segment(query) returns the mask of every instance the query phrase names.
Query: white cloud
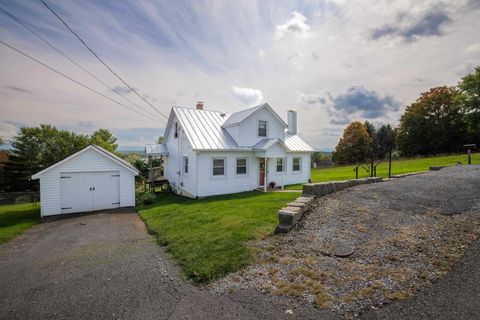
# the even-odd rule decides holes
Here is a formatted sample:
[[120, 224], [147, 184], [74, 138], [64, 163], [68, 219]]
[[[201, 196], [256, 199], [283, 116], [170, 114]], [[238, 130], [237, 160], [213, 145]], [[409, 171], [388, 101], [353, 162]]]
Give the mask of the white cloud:
[[258, 104], [264, 101], [263, 92], [257, 89], [247, 88], [245, 88], [233, 86], [231, 90], [232, 94], [240, 101], [245, 104], [249, 105], [254, 104]]
[[[151, 102], [167, 116], [172, 105], [194, 107], [196, 101], [204, 101], [206, 109], [228, 112], [238, 110], [239, 104], [250, 105], [266, 101], [283, 117], [290, 108], [298, 109], [299, 133], [315, 147], [334, 147], [343, 128], [331, 124], [327, 106], [321, 103], [327, 91], [335, 98], [354, 86], [362, 86], [383, 95], [389, 93], [401, 104], [399, 111], [392, 111], [378, 120], [396, 125], [404, 107], [412, 102], [423, 92], [436, 85], [455, 85], [464, 73], [480, 62], [477, 48], [480, 26], [479, 11], [461, 9], [457, 2], [444, 2], [445, 9], [451, 19], [440, 36], [418, 38], [415, 42], [398, 41], [397, 37], [386, 37], [379, 41], [368, 40], [372, 30], [395, 21], [402, 12], [417, 18], [438, 0], [413, 1], [380, 0], [365, 6], [364, 1], [286, 1], [279, 5], [274, 1], [216, 2], [129, 2], [110, 11], [111, 2], [89, 2], [80, 4], [72, 0], [58, 1], [58, 9], [75, 29], [84, 30], [85, 39], [128, 83], [151, 97]], [[164, 124], [137, 115], [66, 80], [0, 45], [0, 116], [5, 122], [32, 125], [50, 123], [58, 127], [89, 131], [101, 127], [117, 131], [138, 128], [163, 128]], [[6, 8], [37, 27], [39, 32], [112, 87], [123, 85], [110, 74], [36, 1], [26, 0]], [[67, 61], [35, 40], [12, 21], [1, 29], [4, 40], [124, 104], [131, 104], [93, 80]], [[129, 135], [119, 134], [119, 144], [140, 145], [153, 137], [136, 130]], [[157, 113], [132, 93], [127, 97], [152, 113]], [[79, 121], [89, 125], [79, 129]]]
[[462, 51], [467, 55], [480, 55], [480, 43], [477, 43], [470, 45], [464, 49], [466, 50]]
[[275, 39], [279, 39], [288, 34], [293, 34], [297, 35], [301, 37], [305, 37], [310, 32], [311, 27], [306, 23], [308, 19], [300, 13], [295, 11], [291, 14], [293, 18], [286, 20], [284, 24], [278, 25], [276, 27]]
[[17, 133], [17, 127], [14, 125], [5, 121], [0, 120], [0, 138], [5, 142], [6, 142], [10, 141], [12, 137], [14, 137]]

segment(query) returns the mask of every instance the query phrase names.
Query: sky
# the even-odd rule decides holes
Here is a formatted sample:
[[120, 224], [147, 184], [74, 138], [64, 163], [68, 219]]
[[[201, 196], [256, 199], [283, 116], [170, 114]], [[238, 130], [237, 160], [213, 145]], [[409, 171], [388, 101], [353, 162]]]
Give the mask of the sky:
[[[15, 16], [107, 85], [100, 83], [43, 42], [0, 10], [0, 39], [74, 79], [123, 104], [119, 105], [72, 82], [0, 44], [0, 137], [8, 142], [21, 126], [35, 126], [46, 122], [61, 128], [89, 134], [98, 128], [107, 128], [117, 136], [121, 147], [140, 147], [147, 143], [153, 143], [163, 132], [167, 120], [161, 114], [168, 115], [172, 106], [195, 107], [197, 101], [203, 101], [206, 109], [231, 113], [266, 101], [285, 120], [287, 109], [297, 109], [299, 134], [317, 150], [333, 150], [347, 123], [356, 120], [396, 125], [406, 106], [415, 101], [421, 93], [434, 86], [453, 85], [480, 64], [480, 0], [438, 1], [394, 1], [390, 0], [248, 1], [99, 1], [45, 0], [115, 72], [156, 109], [149, 106], [107, 70], [39, 0], [8, 1], [0, 0], [0, 6]], [[145, 114], [141, 115], [124, 106]]]

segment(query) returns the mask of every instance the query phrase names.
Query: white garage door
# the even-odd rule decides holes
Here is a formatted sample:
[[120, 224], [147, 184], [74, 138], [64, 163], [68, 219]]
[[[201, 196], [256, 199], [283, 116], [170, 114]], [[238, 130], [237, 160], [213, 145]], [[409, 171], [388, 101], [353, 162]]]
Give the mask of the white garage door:
[[83, 172], [61, 173], [61, 213], [68, 213], [81, 212], [116, 208], [120, 206], [119, 180], [120, 176], [118, 171], [111, 171], [107, 172]]

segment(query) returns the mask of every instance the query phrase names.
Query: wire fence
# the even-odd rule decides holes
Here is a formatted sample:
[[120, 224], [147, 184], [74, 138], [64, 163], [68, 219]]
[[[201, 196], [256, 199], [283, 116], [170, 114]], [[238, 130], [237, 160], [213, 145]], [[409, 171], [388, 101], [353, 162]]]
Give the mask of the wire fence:
[[28, 192], [16, 192], [0, 193], [0, 205], [14, 204], [25, 203], [32, 203], [35, 207], [39, 201], [39, 192], [34, 192], [30, 191]]

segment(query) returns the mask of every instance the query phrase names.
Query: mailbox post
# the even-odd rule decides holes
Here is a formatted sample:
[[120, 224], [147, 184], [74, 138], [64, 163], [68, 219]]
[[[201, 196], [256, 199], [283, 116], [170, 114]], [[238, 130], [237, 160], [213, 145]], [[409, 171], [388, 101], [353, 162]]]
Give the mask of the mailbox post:
[[471, 155], [472, 149], [476, 149], [476, 144], [466, 144], [462, 146], [465, 148], [467, 148], [468, 160], [468, 164], [471, 165]]

